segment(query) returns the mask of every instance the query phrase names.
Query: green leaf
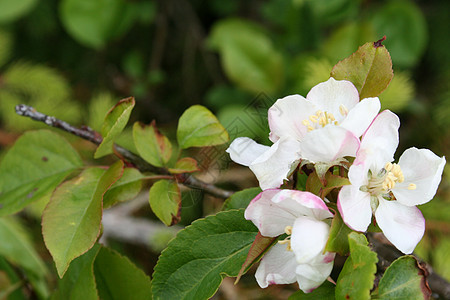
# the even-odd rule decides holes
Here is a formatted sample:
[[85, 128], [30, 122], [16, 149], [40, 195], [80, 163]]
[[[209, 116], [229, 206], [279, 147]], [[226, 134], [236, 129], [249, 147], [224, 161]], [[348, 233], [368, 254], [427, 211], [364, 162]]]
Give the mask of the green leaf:
[[80, 299], [91, 300], [98, 299], [97, 290], [94, 275], [94, 261], [98, 255], [101, 248], [100, 244], [95, 244], [92, 248], [81, 256], [73, 260], [63, 278], [58, 281], [58, 289], [52, 297], [52, 300]]
[[338, 210], [335, 209], [336, 212], [332, 221], [330, 231], [329, 238], [325, 247], [325, 251], [338, 253], [342, 256], [348, 255], [349, 251], [349, 247], [348, 236], [352, 231], [344, 222]]
[[184, 157], [177, 161], [174, 167], [168, 169], [170, 173], [174, 174], [189, 173], [193, 173], [199, 171], [200, 171], [197, 161], [195, 159], [188, 157]]
[[219, 51], [223, 68], [228, 77], [241, 88], [254, 93], [266, 92], [272, 94], [281, 88], [284, 81], [283, 58], [281, 53], [275, 49], [270, 38], [257, 25], [247, 21], [236, 19], [227, 19], [215, 23], [209, 38], [209, 45]]
[[136, 148], [141, 157], [148, 162], [153, 165], [159, 167], [165, 166], [170, 159], [172, 154], [172, 146], [170, 142], [167, 137], [160, 133], [160, 132], [156, 127], [154, 120], [150, 125], [147, 126], [141, 123], [136, 122], [133, 127], [133, 137]]
[[37, 2], [36, 0], [13, 0], [15, 1], [2, 0], [0, 3], [0, 23], [4, 23], [11, 22], [21, 17], [29, 12], [34, 7]]
[[101, 133], [103, 137], [103, 141], [98, 147], [94, 155], [94, 158], [99, 158], [113, 152], [113, 147], [114, 141], [119, 135], [125, 127], [129, 119], [131, 112], [135, 105], [135, 101], [133, 97], [130, 97], [119, 101], [107, 114], [105, 118], [104, 122], [102, 126]]
[[238, 209], [247, 207], [253, 198], [254, 199], [260, 192], [261, 194], [261, 190], [258, 186], [253, 188], [249, 188], [235, 193], [232, 196], [225, 200], [222, 210]]
[[24, 294], [22, 288], [23, 282], [14, 269], [1, 255], [0, 257], [0, 299], [17, 300], [24, 300], [28, 299]]
[[310, 293], [304, 293], [304, 292], [300, 290], [291, 295], [288, 299], [289, 300], [314, 300], [318, 299], [323, 300], [334, 300], [335, 298], [335, 285], [329, 281], [325, 281], [323, 284]]
[[268, 237], [262, 236], [259, 231], [248, 253], [247, 257], [240, 270], [237, 276], [235, 284], [240, 280], [241, 276], [247, 272], [249, 268], [259, 260], [270, 248], [273, 244], [277, 242], [277, 237]]
[[3, 158], [0, 167], [0, 216], [11, 214], [19, 211], [32, 202], [41, 198], [53, 190], [65, 177], [78, 168], [82, 166], [82, 161], [78, 154], [66, 140], [57, 134], [48, 130], [40, 130], [38, 131], [31, 131], [24, 134], [18, 139], [14, 145]]
[[391, 54], [395, 66], [406, 68], [411, 68], [417, 64], [427, 47], [428, 35], [427, 22], [420, 8], [412, 1], [399, 0], [401, 1], [389, 1], [380, 9], [372, 14], [373, 17], [371, 21], [378, 35], [381, 36], [386, 35], [388, 38], [385, 43]]
[[143, 271], [138, 268], [128, 259], [120, 255], [116, 252], [107, 248], [101, 248], [101, 249], [95, 260], [94, 267], [94, 272], [100, 299], [106, 300], [111, 299], [127, 299], [132, 300], [151, 299], [151, 283], [149, 278]]
[[337, 80], [348, 80], [354, 84], [358, 91], [361, 99], [372, 97], [376, 97], [382, 93], [387, 87], [393, 77], [392, 62], [389, 53], [383, 45], [381, 45], [382, 40], [372, 43], [367, 43], [362, 46], [354, 53], [349, 57], [341, 61], [335, 65], [330, 75]]
[[17, 220], [10, 218], [0, 218], [0, 240], [4, 242], [0, 242], [0, 255], [4, 257], [9, 261], [25, 269], [37, 277], [43, 278], [48, 272], [47, 268], [33, 247], [32, 242], [26, 230]]
[[142, 186], [142, 180], [144, 177], [137, 169], [133, 168], [125, 168], [122, 177], [113, 184], [106, 192], [103, 198], [103, 209], [106, 209], [112, 206], [118, 202], [122, 202], [134, 199], [138, 195], [141, 190]]
[[227, 132], [214, 115], [206, 108], [200, 105], [194, 105], [187, 109], [180, 118], [177, 130], [177, 138], [180, 148], [185, 149], [191, 147], [201, 147], [217, 145], [225, 143], [230, 139]]
[[175, 299], [179, 300], [188, 299], [208, 299], [216, 292], [224, 276], [233, 276], [237, 275], [257, 234], [257, 229], [251, 222], [244, 219], [244, 209], [238, 211], [234, 210], [227, 211], [195, 221], [192, 225], [179, 232], [175, 239], [173, 239], [162, 253], [154, 270], [152, 286], [153, 299]]
[[360, 233], [353, 232], [348, 235], [350, 254], [338, 278], [335, 293], [336, 299], [361, 300], [370, 299], [370, 291], [372, 288], [374, 283], [376, 268], [376, 262], [378, 261], [377, 254], [369, 249], [366, 237]]
[[131, 26], [134, 21], [136, 13], [131, 4], [121, 0], [98, 0], [94, 1], [88, 0], [63, 0], [60, 4], [60, 17], [65, 28], [71, 36], [79, 42], [87, 46], [95, 48], [103, 48], [107, 42], [113, 38], [122, 34]]
[[426, 275], [427, 271], [419, 267], [417, 260], [412, 255], [405, 255], [396, 260], [386, 269], [385, 273], [381, 279], [378, 286], [377, 298], [385, 300], [390, 299], [408, 299], [412, 300], [417, 299], [429, 299], [431, 296], [431, 291], [426, 282]]
[[104, 192], [123, 174], [123, 161], [118, 161], [106, 171], [100, 168], [90, 168], [86, 169], [78, 176], [60, 185], [53, 194], [51, 199], [43, 214], [42, 223], [42, 230], [45, 243], [55, 262], [59, 277], [63, 276], [72, 260], [84, 253], [92, 247], [97, 239], [100, 233], [102, 210], [102, 200]]
[[3, 30], [0, 30], [0, 67], [2, 67], [10, 58], [12, 53], [13, 47], [13, 37], [11, 33], [7, 31]]
[[177, 183], [172, 181], [166, 180], [161, 180], [155, 183], [154, 183], [150, 190], [149, 195], [149, 202], [152, 210], [155, 214], [162, 222], [168, 226], [174, 225], [180, 220], [181, 204], [181, 194], [179, 189]]

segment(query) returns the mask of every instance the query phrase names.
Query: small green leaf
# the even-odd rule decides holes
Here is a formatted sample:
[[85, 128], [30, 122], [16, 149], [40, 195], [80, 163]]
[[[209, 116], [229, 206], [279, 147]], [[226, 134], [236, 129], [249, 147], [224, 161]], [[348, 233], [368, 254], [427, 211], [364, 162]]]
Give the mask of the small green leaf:
[[247, 207], [253, 198], [254, 199], [261, 191], [262, 190], [258, 187], [254, 187], [254, 188], [245, 189], [241, 191], [234, 193], [232, 196], [225, 200], [222, 210], [238, 209]]
[[58, 281], [58, 290], [52, 296], [51, 300], [81, 299], [90, 300], [98, 299], [98, 295], [94, 275], [94, 261], [98, 255], [101, 248], [100, 244], [95, 244], [92, 248], [81, 256], [73, 260], [63, 278]]
[[206, 108], [200, 105], [194, 105], [187, 109], [180, 118], [177, 130], [177, 138], [180, 148], [185, 149], [191, 147], [202, 147], [222, 144], [228, 141], [229, 137], [227, 132], [214, 115]]
[[132, 300], [151, 299], [151, 283], [149, 278], [143, 271], [138, 268], [128, 259], [120, 255], [116, 252], [107, 248], [101, 248], [99, 253], [96, 258], [94, 264], [94, 270], [95, 278], [100, 299], [106, 300], [111, 299], [127, 299]]
[[172, 153], [172, 146], [170, 142], [167, 137], [160, 133], [156, 126], [154, 121], [149, 125], [147, 126], [141, 123], [136, 122], [133, 127], [133, 135], [134, 143], [138, 152], [142, 158], [154, 166], [161, 167], [165, 166], [171, 157]]
[[98, 147], [94, 155], [94, 158], [99, 158], [103, 156], [107, 155], [113, 152], [113, 147], [114, 141], [119, 135], [125, 127], [129, 119], [131, 112], [135, 105], [135, 101], [133, 97], [130, 97], [119, 101], [107, 114], [104, 121], [102, 126], [101, 133], [103, 137], [103, 141]]
[[216, 292], [224, 276], [236, 276], [245, 260], [248, 252], [257, 234], [257, 229], [251, 222], [244, 219], [244, 209], [238, 211], [234, 210], [226, 211], [196, 221], [177, 234], [176, 238], [171, 241], [168, 246], [162, 253], [154, 270], [152, 286], [153, 299], [158, 300], [175, 299], [179, 300], [190, 299], [208, 299]]
[[304, 293], [304, 292], [300, 290], [291, 295], [288, 299], [289, 300], [334, 300], [335, 298], [335, 285], [329, 281], [325, 281], [323, 284], [310, 293]]
[[241, 276], [247, 272], [249, 268], [259, 260], [270, 248], [277, 241], [277, 237], [268, 237], [262, 236], [259, 231], [248, 253], [247, 257], [240, 270], [237, 276], [235, 284], [240, 280]]
[[125, 168], [122, 177], [111, 186], [106, 192], [103, 198], [103, 209], [106, 209], [112, 206], [118, 202], [122, 202], [134, 199], [140, 191], [142, 187], [142, 180], [144, 177], [137, 169], [133, 168]]
[[42, 278], [48, 273], [48, 271], [45, 265], [34, 249], [32, 242], [26, 230], [17, 220], [10, 218], [0, 218], [0, 241], [4, 241], [0, 243], [0, 255], [16, 265], [20, 266], [36, 276]]
[[55, 262], [59, 277], [63, 276], [72, 260], [84, 253], [92, 247], [97, 239], [100, 233], [102, 210], [102, 200], [104, 192], [123, 174], [123, 162], [119, 161], [110, 167], [106, 172], [102, 169], [98, 168], [90, 168], [86, 169], [78, 176], [60, 185], [53, 194], [51, 199], [43, 214], [42, 223], [42, 230], [45, 243]]
[[341, 61], [335, 65], [330, 75], [337, 80], [348, 80], [354, 84], [358, 91], [361, 99], [372, 97], [376, 97], [382, 93], [387, 87], [393, 77], [392, 63], [391, 58], [389, 53], [383, 45], [381, 45], [382, 40], [372, 43], [367, 43], [362, 46], [354, 53], [349, 57]]
[[179, 189], [177, 183], [172, 181], [166, 180], [161, 180], [155, 183], [154, 183], [150, 190], [149, 195], [149, 202], [152, 210], [155, 214], [162, 222], [168, 226], [174, 225], [180, 220], [181, 204], [181, 194]]
[[284, 70], [283, 57], [281, 53], [275, 49], [271, 40], [264, 31], [255, 24], [247, 21], [236, 19], [226, 19], [215, 23], [209, 38], [209, 45], [219, 51], [223, 68], [228, 77], [241, 88], [254, 93], [259, 93], [264, 92], [272, 94], [279, 90], [284, 81]]
[[431, 291], [426, 282], [425, 270], [419, 267], [417, 260], [412, 255], [405, 255], [396, 260], [386, 269], [385, 273], [381, 279], [378, 287], [377, 298], [385, 300], [390, 299], [408, 299], [412, 300], [417, 299], [429, 299], [431, 296]]
[[177, 161], [174, 167], [168, 169], [170, 173], [174, 174], [189, 173], [193, 173], [199, 171], [200, 171], [197, 161], [195, 159], [188, 157], [184, 157]]
[[11, 214], [19, 211], [32, 202], [41, 198], [50, 192], [68, 175], [75, 170], [83, 165], [81, 159], [78, 154], [70, 144], [63, 138], [54, 132], [47, 130], [41, 130], [27, 132], [20, 137], [13, 146], [3, 158], [0, 167], [0, 216]]
[[352, 231], [344, 222], [337, 209], [335, 209], [336, 213], [332, 221], [330, 231], [329, 238], [325, 247], [325, 251], [338, 253], [342, 256], [349, 254], [349, 249], [348, 234], [352, 232]]
[[4, 23], [11, 22], [15, 20], [28, 13], [34, 7], [38, 0], [22, 0], [8, 1], [2, 0], [0, 3], [0, 23]]
[[348, 236], [350, 255], [347, 259], [337, 281], [336, 289], [335, 293], [336, 299], [357, 300], [361, 300], [370, 299], [370, 291], [372, 288], [374, 283], [376, 268], [376, 262], [378, 261], [377, 254], [369, 249], [366, 237], [362, 233], [351, 232]]

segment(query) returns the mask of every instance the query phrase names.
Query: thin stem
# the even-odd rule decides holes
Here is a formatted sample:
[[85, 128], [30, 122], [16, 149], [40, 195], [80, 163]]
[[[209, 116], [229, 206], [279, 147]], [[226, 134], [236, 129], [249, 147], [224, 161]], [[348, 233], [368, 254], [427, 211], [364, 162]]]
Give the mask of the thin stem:
[[[23, 116], [28, 117], [36, 121], [42, 122], [49, 126], [61, 129], [74, 135], [82, 138], [98, 145], [103, 141], [101, 134], [86, 126], [83, 126], [79, 128], [75, 127], [68, 123], [51, 116], [46, 115], [38, 111], [32, 107], [24, 104], [16, 105], [16, 114]], [[163, 176], [170, 176], [170, 172], [166, 169], [153, 166], [147, 162], [138, 155], [114, 143], [114, 152], [116, 155], [132, 164], [142, 172], [150, 172], [162, 175]], [[231, 196], [233, 192], [219, 188], [211, 184], [206, 183], [189, 174], [185, 173], [181, 174], [175, 175], [178, 181], [186, 186], [191, 188], [204, 190], [207, 193], [219, 198], [225, 199]]]

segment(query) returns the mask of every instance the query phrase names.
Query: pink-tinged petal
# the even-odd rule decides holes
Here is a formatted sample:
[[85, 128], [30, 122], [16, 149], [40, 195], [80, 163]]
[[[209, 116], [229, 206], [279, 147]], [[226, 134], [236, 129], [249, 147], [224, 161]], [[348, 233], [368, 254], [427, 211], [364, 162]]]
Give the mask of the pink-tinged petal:
[[291, 240], [291, 247], [298, 263], [309, 263], [314, 260], [317, 256], [321, 254], [328, 239], [330, 227], [325, 222], [319, 221], [309, 217], [301, 216], [296, 219], [293, 225]]
[[370, 194], [359, 190], [359, 187], [351, 185], [347, 186], [343, 186], [340, 191], [338, 197], [337, 205], [342, 217], [344, 221], [348, 226], [354, 230], [363, 232], [367, 230], [372, 218], [372, 211], [370, 203]]
[[270, 189], [262, 192], [253, 199], [245, 211], [245, 219], [252, 221], [259, 230], [263, 236], [274, 237], [284, 233], [286, 226], [292, 226], [300, 212], [299, 206], [298, 202], [290, 198], [287, 198], [277, 203], [273, 203], [273, 198], [281, 191], [277, 189]]
[[381, 170], [387, 162], [392, 162], [394, 154], [399, 142], [398, 131], [400, 124], [399, 118], [395, 114], [388, 110], [385, 110], [378, 115], [363, 135], [359, 151], [364, 151], [367, 159], [370, 155], [374, 165], [370, 168], [372, 169]]
[[340, 106], [344, 106], [347, 110], [351, 110], [359, 101], [359, 96], [358, 92], [356, 88], [351, 82], [343, 80], [337, 82], [334, 78], [330, 78], [330, 79], [313, 87], [307, 95], [307, 100], [311, 101], [318, 109], [332, 113], [337, 119], [340, 114]]
[[230, 145], [226, 152], [230, 154], [230, 158], [235, 162], [244, 166], [248, 166], [260, 156], [269, 150], [270, 147], [258, 144], [250, 138], [244, 137], [239, 137], [234, 140]]
[[[431, 200], [434, 196], [441, 180], [443, 170], [446, 162], [445, 157], [440, 158], [431, 151], [427, 149], [418, 149], [413, 147], [406, 150], [399, 159], [399, 164], [402, 170], [404, 177], [404, 183], [397, 183], [392, 191], [397, 200], [402, 204], [408, 206], [413, 206], [426, 203]], [[407, 189], [411, 183], [415, 185], [415, 189]]]
[[275, 203], [280, 203], [289, 199], [286, 203], [292, 204], [292, 209], [293, 213], [297, 216], [308, 216], [320, 221], [328, 218], [332, 218], [333, 214], [331, 213], [323, 200], [317, 196], [309, 192], [300, 191], [296, 190], [288, 190], [284, 189], [286, 190], [282, 190], [273, 197], [272, 201]]
[[299, 140], [301, 140], [307, 132], [307, 128], [302, 122], [303, 120], [308, 119], [310, 115], [315, 114], [316, 110], [313, 104], [312, 104], [303, 97], [299, 95], [291, 95], [277, 100], [273, 106], [268, 110], [268, 121], [271, 132], [269, 137], [272, 142], [276, 142], [280, 137], [287, 136]]
[[304, 139], [300, 143], [301, 155], [303, 159], [306, 159], [312, 162], [322, 162], [327, 163], [332, 162], [339, 158], [347, 156], [355, 156], [359, 146], [359, 139], [356, 137], [349, 131], [341, 127], [329, 125], [322, 128], [313, 130], [306, 135]]
[[259, 184], [262, 190], [270, 188], [276, 188], [282, 185], [283, 182], [287, 177], [293, 163], [300, 159], [299, 150], [300, 146], [298, 141], [284, 136], [271, 146], [269, 150], [265, 152], [250, 164], [250, 168], [256, 176], [259, 182]]
[[276, 284], [289, 284], [296, 281], [296, 271], [297, 264], [295, 260], [295, 256], [293, 252], [287, 250], [287, 244], [283, 245], [277, 243], [265, 254], [260, 263], [255, 275], [257, 281], [261, 288], [265, 288], [269, 285]]
[[360, 137], [367, 129], [377, 115], [381, 107], [379, 99], [375, 97], [376, 98], [367, 98], [362, 100], [358, 103], [349, 111], [347, 116], [339, 125], [344, 128], [352, 132], [356, 137]]
[[375, 217], [378, 225], [388, 240], [403, 253], [408, 254], [412, 253], [414, 249], [423, 236], [425, 228], [425, 220], [422, 214], [418, 208], [414, 207], [405, 206], [397, 201], [387, 201], [381, 198], [379, 200], [379, 205], [375, 213]]
[[314, 289], [318, 287], [327, 279], [331, 272], [333, 267], [333, 260], [329, 263], [315, 264], [314, 265], [308, 264], [302, 264], [298, 265], [295, 271], [297, 275], [297, 280], [299, 287], [303, 292], [308, 293], [312, 292]]
[[364, 186], [368, 184], [368, 176], [371, 164], [370, 160], [366, 158], [365, 152], [358, 151], [358, 156], [353, 163], [349, 169], [348, 176], [349, 179], [352, 185], [358, 187]]

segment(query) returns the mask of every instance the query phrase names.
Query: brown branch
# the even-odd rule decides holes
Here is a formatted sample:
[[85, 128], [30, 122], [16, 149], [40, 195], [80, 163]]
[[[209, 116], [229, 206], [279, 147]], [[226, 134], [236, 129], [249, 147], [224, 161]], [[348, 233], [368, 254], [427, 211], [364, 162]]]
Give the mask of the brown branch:
[[[16, 106], [16, 114], [23, 116], [28, 117], [36, 121], [42, 122], [49, 126], [61, 129], [74, 135], [82, 138], [98, 145], [102, 142], [103, 138], [99, 133], [86, 126], [78, 128], [73, 126], [68, 123], [51, 116], [46, 115], [36, 110], [30, 106], [22, 104]], [[168, 169], [156, 167], [147, 162], [138, 155], [114, 143], [114, 152], [120, 157], [131, 163], [142, 172], [151, 172], [162, 175], [170, 175]], [[230, 197], [233, 193], [232, 191], [224, 190], [213, 185], [204, 182], [196, 178], [189, 174], [183, 174], [175, 176], [180, 182], [188, 187], [204, 190], [207, 193], [213, 196], [224, 199]]]

